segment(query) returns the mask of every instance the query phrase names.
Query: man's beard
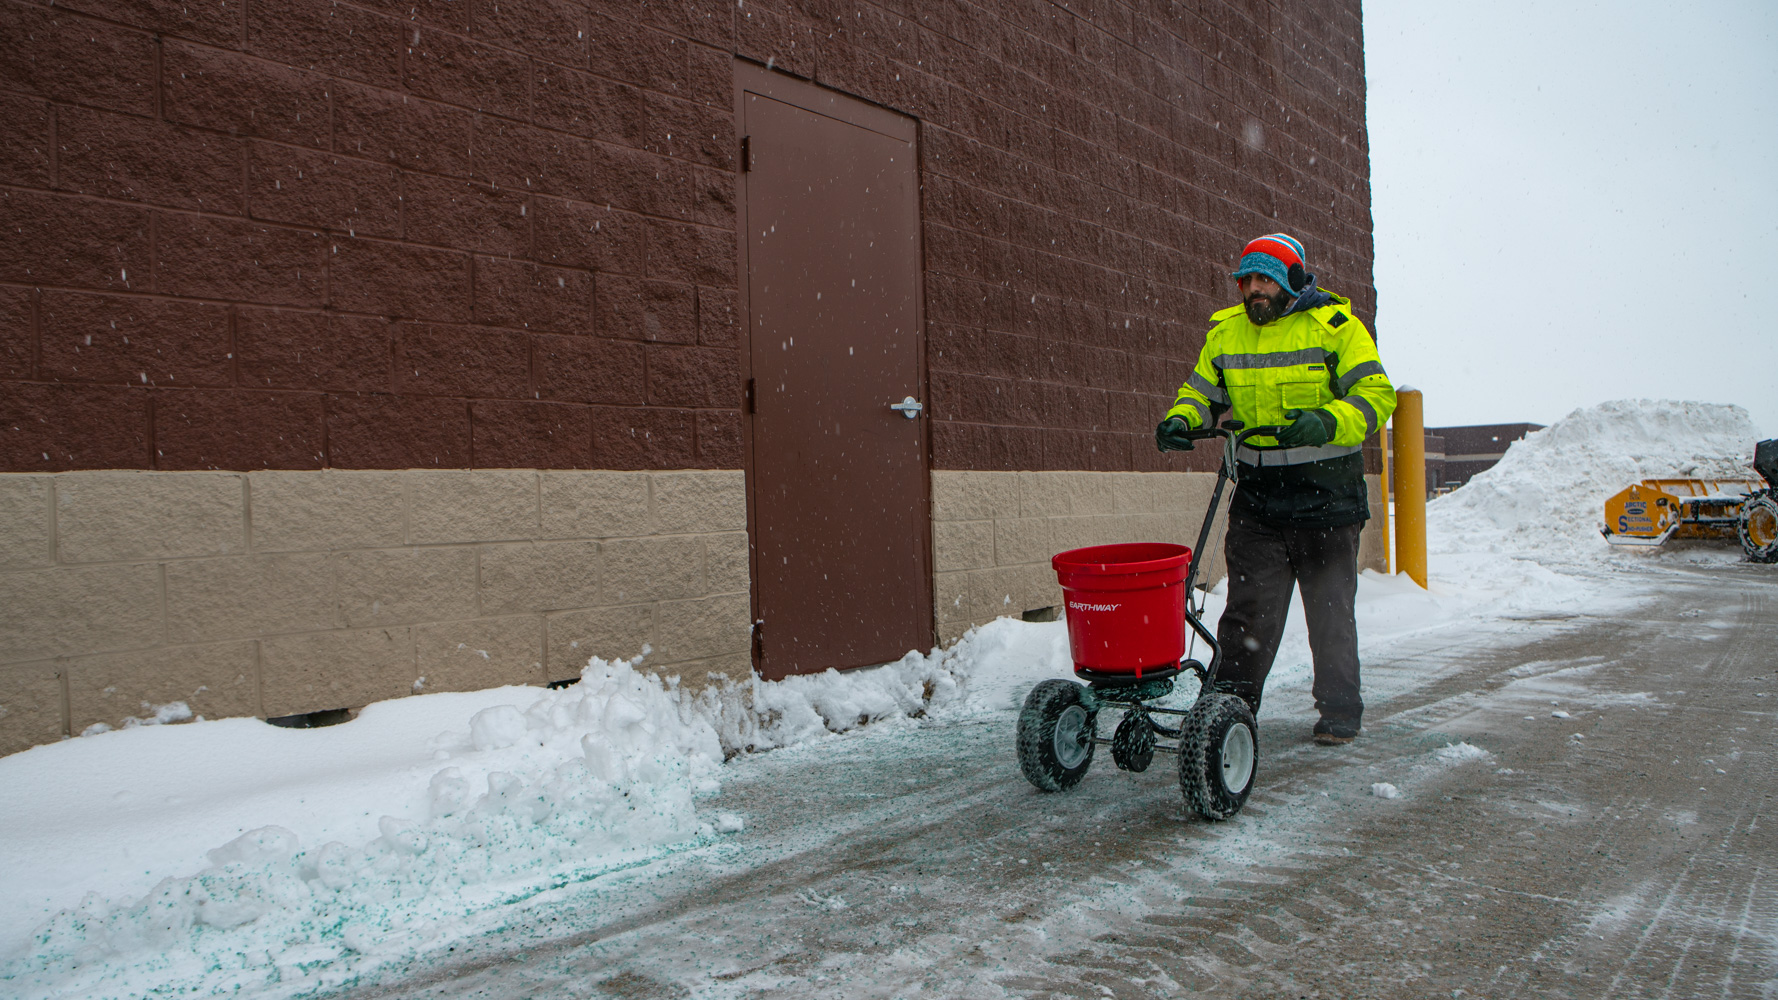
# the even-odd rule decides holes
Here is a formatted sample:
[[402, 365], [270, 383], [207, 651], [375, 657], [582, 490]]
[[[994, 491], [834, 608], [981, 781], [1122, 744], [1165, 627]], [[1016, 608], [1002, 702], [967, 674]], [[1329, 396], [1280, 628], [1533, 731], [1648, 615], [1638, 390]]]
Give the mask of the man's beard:
[[1255, 326], [1263, 326], [1281, 317], [1288, 306], [1292, 297], [1287, 292], [1281, 291], [1275, 295], [1268, 296], [1258, 292], [1251, 293], [1243, 302], [1246, 315]]

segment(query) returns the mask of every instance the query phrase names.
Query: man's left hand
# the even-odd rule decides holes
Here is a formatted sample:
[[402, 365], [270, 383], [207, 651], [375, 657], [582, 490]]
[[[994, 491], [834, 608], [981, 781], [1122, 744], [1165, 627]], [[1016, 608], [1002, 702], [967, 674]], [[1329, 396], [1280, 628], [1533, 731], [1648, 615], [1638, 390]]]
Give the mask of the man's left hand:
[[1307, 410], [1293, 409], [1286, 412], [1285, 416], [1293, 421], [1275, 438], [1282, 447], [1313, 447], [1326, 444], [1332, 438], [1335, 428], [1335, 421], [1332, 415], [1321, 409]]

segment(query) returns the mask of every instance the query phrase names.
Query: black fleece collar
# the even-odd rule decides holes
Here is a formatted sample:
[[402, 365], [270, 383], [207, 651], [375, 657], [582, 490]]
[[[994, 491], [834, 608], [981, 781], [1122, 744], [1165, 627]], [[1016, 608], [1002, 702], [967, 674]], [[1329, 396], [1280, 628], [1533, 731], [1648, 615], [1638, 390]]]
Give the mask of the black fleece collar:
[[1286, 317], [1295, 313], [1308, 311], [1327, 304], [1333, 300], [1332, 295], [1317, 286], [1315, 274], [1306, 275], [1305, 283], [1309, 290], [1296, 297], [1292, 303], [1285, 309], [1280, 318]]

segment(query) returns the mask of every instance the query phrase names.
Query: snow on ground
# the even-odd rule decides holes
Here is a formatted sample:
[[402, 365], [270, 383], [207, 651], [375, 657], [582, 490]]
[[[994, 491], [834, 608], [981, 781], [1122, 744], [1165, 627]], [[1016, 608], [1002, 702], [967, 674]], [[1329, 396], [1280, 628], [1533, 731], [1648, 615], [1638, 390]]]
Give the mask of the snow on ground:
[[[283, 730], [247, 718], [137, 727], [87, 736], [0, 759], [0, 877], [10, 890], [0, 905], [0, 984], [9, 996], [135, 996], [151, 989], [291, 995], [339, 984], [496, 927], [514, 906], [539, 893], [743, 831], [739, 817], [699, 807], [719, 786], [725, 757], [815, 741], [870, 724], [900, 726], [1015, 710], [1035, 680], [1071, 676], [1065, 626], [1002, 619], [972, 631], [955, 645], [869, 670], [732, 684], [692, 694], [636, 670], [633, 662], [592, 659], [579, 684], [560, 690], [516, 687], [418, 696], [369, 706], [353, 723], [317, 730]], [[1368, 571], [1360, 579], [1357, 617], [1366, 654], [1406, 636], [1453, 624], [1597, 610], [1623, 593], [1602, 583], [1652, 554], [1611, 550], [1596, 533], [1604, 497], [1648, 476], [1745, 476], [1756, 433], [1739, 407], [1630, 401], [1584, 409], [1514, 445], [1497, 467], [1429, 507], [1430, 589]], [[1301, 712], [1312, 670], [1299, 602], [1276, 661], [1265, 715]], [[1487, 752], [1459, 743], [1434, 755], [1441, 766], [1485, 758]], [[1207, 596], [1206, 619], [1220, 615], [1222, 588]], [[1654, 553], [1654, 559], [1697, 560], [1696, 554]]]

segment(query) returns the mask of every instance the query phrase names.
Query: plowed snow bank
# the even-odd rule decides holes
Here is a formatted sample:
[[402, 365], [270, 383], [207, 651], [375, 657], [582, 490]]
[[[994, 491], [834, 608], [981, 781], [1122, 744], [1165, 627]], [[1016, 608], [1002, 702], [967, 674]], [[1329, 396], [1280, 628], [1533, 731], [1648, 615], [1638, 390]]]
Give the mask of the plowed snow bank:
[[1555, 423], [1512, 444], [1500, 462], [1451, 494], [1431, 502], [1428, 511], [1429, 548], [1433, 555], [1495, 553], [1543, 562], [1600, 560], [1613, 551], [1599, 535], [1604, 499], [1645, 478], [1758, 478], [1750, 464], [1758, 434], [1746, 410], [1738, 406], [1691, 402], [1623, 400], [1577, 410]]

